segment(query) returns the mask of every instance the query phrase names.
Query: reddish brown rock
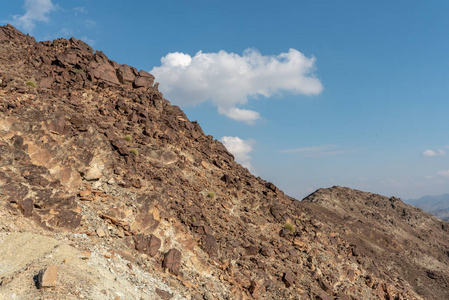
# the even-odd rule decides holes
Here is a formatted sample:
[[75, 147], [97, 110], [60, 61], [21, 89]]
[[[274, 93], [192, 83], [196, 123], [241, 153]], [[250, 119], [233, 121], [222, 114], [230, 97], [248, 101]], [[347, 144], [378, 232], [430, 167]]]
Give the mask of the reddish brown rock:
[[133, 85], [135, 88], [139, 88], [143, 87], [145, 88], [154, 86], [153, 85], [153, 78], [149, 77], [136, 77], [133, 83]]
[[155, 256], [158, 252], [158, 251], [161, 246], [161, 240], [152, 234], [150, 236], [142, 235], [144, 234], [140, 234], [135, 236], [134, 237], [136, 251], [137, 250], [144, 253], [152, 257]]
[[295, 278], [293, 273], [290, 271], [286, 271], [288, 272], [284, 273], [282, 280], [287, 288], [291, 287], [294, 283], [295, 280], [293, 279]]
[[25, 217], [29, 217], [33, 214], [32, 213], [34, 206], [33, 200], [29, 198], [26, 199], [18, 202], [18, 205], [22, 213]]
[[254, 299], [259, 299], [260, 295], [260, 289], [261, 289], [259, 285], [255, 281], [251, 281], [250, 286], [248, 290]]
[[139, 76], [149, 78], [152, 80], [154, 80], [154, 76], [151, 74], [143, 70], [140, 70], [138, 74]]
[[129, 66], [125, 64], [125, 65], [120, 66], [117, 70], [117, 76], [121, 84], [131, 84], [134, 82], [135, 78], [135, 72], [132, 67]]
[[176, 249], [170, 249], [164, 256], [162, 267], [167, 269], [172, 273], [177, 276], [179, 273], [180, 266], [181, 260], [182, 255], [180, 251]]
[[174, 295], [164, 290], [162, 290], [158, 288], [155, 289], [157, 290], [155, 290], [158, 295], [163, 299], [168, 300], [172, 298], [173, 296]]
[[205, 251], [205, 252], [209, 254], [209, 256], [216, 256], [218, 251], [218, 246], [217, 242], [215, 238], [212, 234], [206, 234], [205, 239], [204, 237], [203, 247]]
[[249, 245], [251, 246], [246, 247], [245, 252], [246, 255], [251, 256], [255, 255], [259, 252], [259, 248], [253, 245]]

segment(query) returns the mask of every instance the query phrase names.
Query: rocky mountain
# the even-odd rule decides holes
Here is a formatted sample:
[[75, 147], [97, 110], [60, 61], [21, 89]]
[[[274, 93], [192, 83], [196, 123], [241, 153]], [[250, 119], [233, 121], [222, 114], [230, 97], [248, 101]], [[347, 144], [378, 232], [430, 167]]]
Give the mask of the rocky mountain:
[[406, 201], [406, 203], [420, 208], [425, 211], [430, 213], [438, 218], [443, 220], [449, 223], [449, 194], [442, 194], [444, 195], [430, 196], [425, 196], [418, 199], [411, 199]]
[[204, 134], [199, 124], [188, 119], [181, 109], [170, 104], [159, 91], [152, 75], [112, 61], [102, 52], [95, 52], [85, 43], [74, 38], [40, 42], [9, 25], [0, 28], [0, 299], [350, 299], [449, 299], [449, 224], [404, 203], [400, 200], [340, 187], [318, 190], [302, 201], [287, 196], [273, 184], [255, 177], [239, 164], [220, 142]]

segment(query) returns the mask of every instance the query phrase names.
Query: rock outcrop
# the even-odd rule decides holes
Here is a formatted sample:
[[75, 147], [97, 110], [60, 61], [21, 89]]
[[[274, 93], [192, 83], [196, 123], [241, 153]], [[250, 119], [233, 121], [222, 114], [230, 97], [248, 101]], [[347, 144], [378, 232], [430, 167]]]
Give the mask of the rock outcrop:
[[[400, 200], [338, 187], [317, 191], [302, 202], [287, 196], [273, 184], [255, 177], [239, 164], [220, 142], [205, 134], [198, 123], [190, 121], [180, 108], [170, 104], [159, 91], [152, 75], [112, 61], [102, 52], [93, 52], [90, 46], [76, 39], [39, 42], [8, 25], [0, 28], [0, 258], [0, 297], [22, 299], [81, 299], [443, 299], [449, 298], [449, 224], [404, 204]], [[57, 286], [38, 290], [35, 281], [40, 271], [51, 266], [57, 267]]]

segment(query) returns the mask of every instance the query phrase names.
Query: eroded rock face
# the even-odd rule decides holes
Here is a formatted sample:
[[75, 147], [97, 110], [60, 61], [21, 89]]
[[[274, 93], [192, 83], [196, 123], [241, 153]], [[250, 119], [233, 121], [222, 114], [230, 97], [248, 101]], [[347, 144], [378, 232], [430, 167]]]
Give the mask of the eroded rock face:
[[[82, 281], [89, 273], [104, 279], [108, 286], [116, 277], [122, 290], [134, 291], [130, 299], [182, 298], [209, 299], [360, 299], [392, 298], [411, 299], [448, 299], [449, 227], [429, 215], [405, 205], [400, 200], [339, 187], [320, 190], [300, 202], [283, 194], [274, 184], [255, 177], [239, 164], [220, 142], [205, 134], [198, 123], [190, 121], [180, 108], [170, 104], [158, 90], [152, 74], [110, 61], [103, 52], [93, 53], [90, 46], [76, 39], [39, 42], [8, 25], [0, 28], [0, 228], [2, 232], [33, 232], [66, 241], [72, 246], [44, 247], [42, 243], [26, 253], [39, 253], [39, 248], [49, 251], [79, 252], [80, 260], [69, 266], [92, 263], [96, 269], [65, 269], [61, 259], [57, 270], [63, 275], [54, 290], [55, 295], [91, 299], [115, 299], [111, 288], [79, 289], [64, 277]], [[20, 266], [0, 281], [3, 289], [21, 286]], [[29, 299], [41, 297], [28, 287], [20, 293]], [[0, 253], [14, 260], [2, 246], [0, 238]], [[35, 265], [34, 274], [49, 265]], [[119, 271], [101, 271], [103, 264]]]

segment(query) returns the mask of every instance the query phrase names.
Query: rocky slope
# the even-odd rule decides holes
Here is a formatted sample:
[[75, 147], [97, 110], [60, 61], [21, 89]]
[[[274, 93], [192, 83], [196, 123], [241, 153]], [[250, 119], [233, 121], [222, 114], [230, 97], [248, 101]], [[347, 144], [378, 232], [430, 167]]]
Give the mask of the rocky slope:
[[[39, 42], [8, 25], [0, 29], [0, 298], [13, 299], [347, 299], [449, 299], [449, 225], [398, 200], [338, 187], [318, 191], [301, 202], [285, 195], [274, 185], [254, 176], [237, 163], [221, 143], [204, 134], [199, 124], [190, 121], [179, 108], [170, 104], [158, 90], [152, 75], [111, 61], [101, 52], [94, 53], [88, 45], [76, 39]], [[54, 266], [58, 269], [55, 278], [38, 276], [39, 271]]]

